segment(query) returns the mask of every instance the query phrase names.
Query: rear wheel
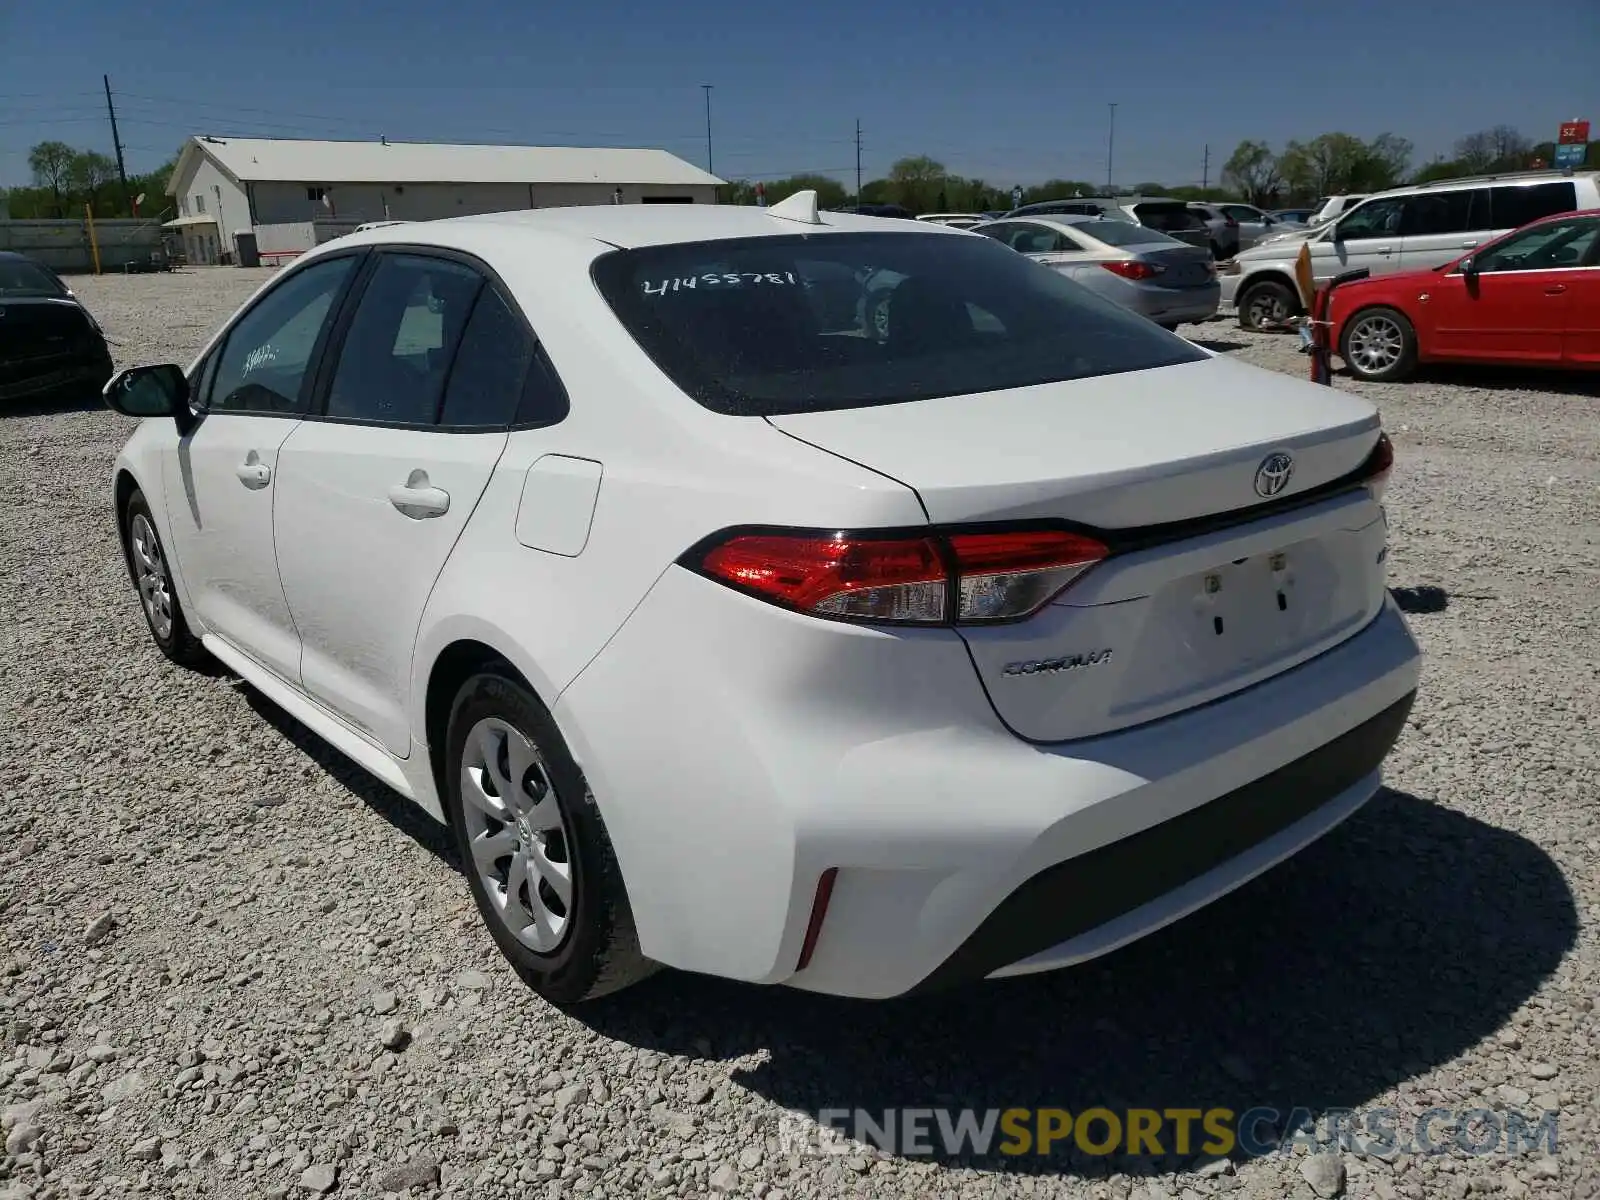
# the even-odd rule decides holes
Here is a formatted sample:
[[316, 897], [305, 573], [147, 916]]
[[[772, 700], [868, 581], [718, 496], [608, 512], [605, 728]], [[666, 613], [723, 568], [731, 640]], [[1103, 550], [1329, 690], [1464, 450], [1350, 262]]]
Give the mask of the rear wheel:
[[171, 568], [148, 505], [141, 491], [135, 489], [128, 498], [122, 514], [122, 531], [125, 559], [153, 640], [164, 655], [177, 664], [191, 668], [203, 665], [210, 656], [190, 629], [173, 584]]
[[614, 851], [588, 785], [544, 705], [506, 671], [491, 670], [468, 679], [455, 698], [447, 733], [448, 814], [475, 902], [499, 949], [534, 990], [556, 1004], [571, 1004], [619, 990], [649, 975], [655, 967], [640, 955], [633, 918]]
[[1417, 339], [1411, 322], [1400, 312], [1391, 308], [1375, 307], [1357, 313], [1346, 322], [1340, 338], [1339, 352], [1353, 376], [1367, 381], [1388, 382], [1404, 379], [1414, 371], [1417, 359]]
[[1279, 280], [1263, 280], [1247, 287], [1239, 299], [1238, 306], [1240, 326], [1248, 330], [1263, 331], [1285, 323], [1301, 311], [1300, 300], [1294, 289]]

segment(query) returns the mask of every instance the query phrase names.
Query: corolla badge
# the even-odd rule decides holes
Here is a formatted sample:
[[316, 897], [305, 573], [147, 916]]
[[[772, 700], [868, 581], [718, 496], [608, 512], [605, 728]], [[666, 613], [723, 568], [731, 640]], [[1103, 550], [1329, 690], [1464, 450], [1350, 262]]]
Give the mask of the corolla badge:
[[1070, 654], [1048, 659], [1012, 662], [1004, 665], [1003, 674], [1007, 676], [1023, 676], [1045, 674], [1052, 674], [1105, 664], [1111, 661], [1113, 652], [1110, 647], [1099, 650]]
[[1263, 459], [1256, 471], [1254, 481], [1254, 488], [1257, 494], [1264, 498], [1272, 498], [1282, 493], [1290, 481], [1293, 471], [1293, 459], [1288, 453], [1276, 452]]

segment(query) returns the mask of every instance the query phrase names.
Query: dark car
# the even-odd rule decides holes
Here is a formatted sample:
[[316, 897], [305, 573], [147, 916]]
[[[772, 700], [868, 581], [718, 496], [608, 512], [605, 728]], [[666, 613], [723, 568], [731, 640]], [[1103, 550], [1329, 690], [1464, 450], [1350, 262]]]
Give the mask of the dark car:
[[53, 271], [21, 254], [0, 251], [0, 401], [61, 398], [97, 393], [114, 373], [111, 356], [101, 328]]

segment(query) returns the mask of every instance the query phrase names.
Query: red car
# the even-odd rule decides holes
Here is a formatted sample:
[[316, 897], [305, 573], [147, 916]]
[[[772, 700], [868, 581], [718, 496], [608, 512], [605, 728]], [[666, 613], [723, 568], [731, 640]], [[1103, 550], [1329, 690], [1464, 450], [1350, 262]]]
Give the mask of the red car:
[[1400, 272], [1345, 285], [1332, 292], [1330, 342], [1357, 379], [1392, 382], [1409, 376], [1419, 362], [1474, 362], [1600, 370], [1600, 210], [1558, 215], [1528, 224], [1437, 269]]

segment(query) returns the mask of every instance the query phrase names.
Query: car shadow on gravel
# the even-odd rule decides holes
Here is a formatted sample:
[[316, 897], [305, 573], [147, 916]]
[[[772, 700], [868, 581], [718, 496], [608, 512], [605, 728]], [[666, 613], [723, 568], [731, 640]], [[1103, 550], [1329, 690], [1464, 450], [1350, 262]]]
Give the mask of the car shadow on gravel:
[[[825, 1109], [1058, 1107], [1076, 1113], [1091, 1107], [1275, 1109], [1361, 1107], [1404, 1080], [1427, 1072], [1489, 1036], [1551, 975], [1578, 935], [1575, 903], [1558, 865], [1527, 839], [1412, 795], [1386, 790], [1342, 827], [1292, 860], [1199, 913], [1096, 963], [1054, 974], [974, 986], [933, 996], [875, 1003], [837, 1000], [786, 989], [761, 989], [671, 972], [573, 1013], [598, 1032], [630, 1044], [693, 1056], [697, 1039], [708, 1039], [714, 1059], [761, 1055], [759, 1064], [735, 1071], [735, 1083], [789, 1110], [815, 1115]], [[1021, 1159], [932, 1156], [938, 1161], [1018, 1174], [1167, 1174], [1192, 1165], [1194, 1158], [1094, 1158], [1071, 1153]]]
[[1246, 348], [1247, 344], [1237, 341], [1213, 338], [1192, 338], [1191, 341], [1198, 346], [1216, 353], [1226, 353]]
[[80, 412], [106, 408], [103, 396], [96, 391], [85, 395], [70, 395], [42, 398], [26, 399], [0, 404], [0, 417], [30, 417]]
[[237, 680], [237, 685], [253, 712], [357, 797], [379, 816], [458, 872], [463, 869], [450, 832], [416, 805], [353, 763], [243, 680]]
[[1449, 607], [1450, 595], [1444, 588], [1434, 585], [1421, 585], [1412, 587], [1390, 587], [1390, 592], [1399, 608], [1409, 615], [1430, 615], [1445, 611]]
[[[1531, 391], [1579, 396], [1600, 397], [1600, 373], [1546, 369], [1446, 364], [1426, 364], [1418, 367], [1414, 377], [1393, 386], [1404, 387], [1411, 383], [1422, 383], [1501, 391], [1527, 392]], [[1339, 372], [1344, 378], [1353, 379], [1346, 367]]]

